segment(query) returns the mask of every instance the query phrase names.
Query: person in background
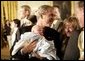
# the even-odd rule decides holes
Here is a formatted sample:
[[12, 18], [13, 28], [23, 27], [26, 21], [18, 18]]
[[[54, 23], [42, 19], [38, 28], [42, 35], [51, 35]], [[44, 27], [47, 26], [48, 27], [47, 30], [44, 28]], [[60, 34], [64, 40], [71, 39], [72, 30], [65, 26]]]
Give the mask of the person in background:
[[54, 15], [55, 13], [54, 19], [55, 19], [51, 27], [52, 28], [56, 30], [57, 30], [59, 26], [62, 21], [60, 13], [60, 7], [58, 5], [54, 5], [56, 6], [53, 6], [54, 10]]
[[[21, 21], [24, 25], [23, 26], [20, 26], [19, 31], [20, 32], [20, 36], [21, 36], [21, 34], [24, 34], [25, 32], [28, 32], [31, 31], [32, 26], [34, 26], [36, 23], [37, 22], [37, 16], [36, 15], [30, 15], [30, 7], [26, 5], [23, 5], [22, 8], [21, 8], [22, 10], [21, 10], [22, 16], [21, 17], [22, 17]], [[26, 13], [23, 13], [25, 10], [26, 9]], [[27, 15], [26, 13], [28, 13]], [[26, 18], [24, 19], [24, 18]], [[25, 19], [27, 19], [25, 20]], [[23, 20], [22, 19], [23, 19]], [[22, 24], [21, 25], [22, 25]]]
[[3, 45], [7, 46], [7, 43], [10, 49], [10, 42], [9, 44], [10, 39], [10, 35], [11, 31], [10, 22], [9, 20], [6, 20], [3, 31], [2, 35], [4, 42], [3, 40], [4, 44]]
[[[81, 45], [81, 43], [78, 44], [79, 41], [78, 39], [80, 38], [79, 35], [83, 29], [84, 26], [84, 1], [80, 1], [78, 2], [78, 12], [76, 13], [76, 16], [78, 18], [78, 22], [79, 22], [80, 28], [78, 30], [76, 30], [72, 34], [68, 42], [67, 47], [66, 47], [66, 50], [64, 55], [64, 60], [79, 60], [80, 55], [82, 55], [82, 54], [80, 54], [79, 50], [80, 50], [80, 47], [78, 45], [80, 44]], [[81, 39], [80, 40], [81, 41]], [[82, 47], [82, 48], [84, 48]], [[79, 38], [78, 38], [79, 37]], [[83, 41], [83, 40], [82, 40]], [[82, 43], [83, 44], [83, 43]], [[84, 51], [84, 50], [83, 51]]]
[[32, 23], [32, 24], [28, 26], [20, 27], [19, 31], [20, 29], [20, 35], [26, 33], [24, 32], [28, 32], [32, 30], [30, 29], [36, 24], [37, 20], [37, 16], [35, 15], [31, 15], [29, 18], [29, 19]]
[[31, 8], [27, 5], [22, 5], [19, 12], [19, 17], [21, 18], [19, 18], [21, 21], [21, 27], [28, 26], [32, 25], [32, 23], [29, 19], [29, 17], [31, 13]]
[[3, 30], [4, 34], [5, 41], [7, 41], [7, 36], [10, 35], [11, 30], [10, 25], [10, 24], [9, 20], [6, 20], [4, 28], [4, 32]]
[[79, 60], [84, 60], [84, 29], [83, 29], [80, 34], [78, 38], [78, 47], [80, 51], [80, 55]]
[[[84, 53], [82, 54], [81, 51], [81, 49], [83, 50], [82, 51], [84, 52], [83, 48], [84, 47], [80, 48], [79, 44], [80, 46], [82, 44], [83, 45], [83, 39], [82, 39], [82, 43], [78, 43], [81, 41], [81, 39], [79, 35], [80, 33], [81, 35], [81, 31], [83, 33], [82, 30], [83, 32], [84, 24], [84, 1], [79, 1], [78, 4], [78, 9], [76, 15], [77, 19], [78, 17], [79, 26], [80, 24], [80, 29], [77, 30], [73, 32], [69, 41], [68, 40], [68, 45], [65, 52], [64, 59], [65, 60], [78, 60], [80, 58], [78, 57], [82, 57], [80, 56], [85, 54]], [[83, 35], [81, 37], [85, 37]], [[79, 37], [79, 38], [78, 39], [78, 37]], [[80, 40], [79, 41], [79, 39], [80, 39]], [[72, 47], [72, 48], [71, 49], [71, 47]], [[79, 51], [80, 50], [80, 53]]]
[[60, 34], [60, 38], [61, 42], [60, 49], [61, 53], [59, 53], [59, 56], [62, 60], [64, 55], [68, 42], [70, 37], [73, 31], [78, 29], [79, 27], [78, 19], [75, 17], [71, 16], [67, 18], [66, 18], [61, 25], [58, 30], [58, 31]]
[[83, 28], [84, 26], [84, 1], [79, 1], [78, 3], [78, 7], [76, 15], [77, 19], [78, 17], [80, 27]]
[[20, 35], [15, 33], [19, 30], [20, 24], [20, 20], [18, 19], [13, 19], [13, 21], [11, 23], [11, 30], [12, 28], [11, 33], [11, 45], [12, 43], [11, 47], [12, 47], [17, 37], [20, 37], [18, 36]]
[[80, 55], [79, 60], [84, 60], [84, 1], [79, 1], [78, 4], [78, 8], [79, 12], [77, 14], [78, 20], [79, 18], [79, 23], [81, 28], [80, 31], [81, 31], [78, 38], [78, 47], [80, 51]]
[[35, 15], [31, 15], [29, 18], [29, 19], [33, 24], [34, 26], [36, 24], [37, 20], [37, 16]]

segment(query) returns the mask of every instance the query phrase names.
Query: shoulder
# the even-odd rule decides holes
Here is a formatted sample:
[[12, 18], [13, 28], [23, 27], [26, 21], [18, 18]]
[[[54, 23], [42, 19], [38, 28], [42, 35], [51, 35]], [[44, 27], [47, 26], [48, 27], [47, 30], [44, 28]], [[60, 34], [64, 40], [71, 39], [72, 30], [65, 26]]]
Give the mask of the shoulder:
[[80, 31], [82, 32], [79, 34], [78, 40], [83, 41], [84, 41], [84, 31]]
[[59, 38], [60, 34], [60, 33], [56, 31], [56, 30], [49, 27], [45, 27], [44, 30], [44, 32], [43, 33], [45, 38], [49, 40], [56, 39], [54, 38]]

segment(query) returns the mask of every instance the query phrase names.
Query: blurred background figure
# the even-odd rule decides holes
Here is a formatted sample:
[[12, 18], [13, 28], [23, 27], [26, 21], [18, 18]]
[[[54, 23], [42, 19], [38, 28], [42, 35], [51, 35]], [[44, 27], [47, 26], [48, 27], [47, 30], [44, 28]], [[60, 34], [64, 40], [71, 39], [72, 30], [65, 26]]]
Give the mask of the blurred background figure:
[[[11, 30], [10, 23], [10, 21], [8, 20], [6, 20], [3, 31], [3, 37], [5, 43], [7, 43], [2, 45], [7, 45], [9, 42], [9, 38]], [[8, 46], [9, 46], [9, 45], [8, 44]]]
[[81, 28], [84, 27], [84, 1], [79, 1], [78, 3], [78, 7], [76, 15], [79, 20], [79, 24]]
[[22, 5], [19, 12], [20, 14], [19, 13], [21, 22], [21, 27], [28, 26], [32, 24], [32, 23], [29, 19], [29, 17], [31, 13], [31, 8], [27, 5]]
[[84, 60], [84, 31], [81, 31], [81, 32], [78, 38], [78, 46], [80, 51], [80, 55], [79, 60]]
[[72, 33], [79, 28], [79, 26], [78, 19], [75, 17], [71, 16], [67, 18], [62, 22], [62, 25], [61, 23], [59, 29], [58, 27], [58, 31], [60, 34], [60, 38], [61, 42], [60, 49], [61, 53], [59, 53], [60, 58], [63, 59], [66, 49], [67, 46]]
[[20, 20], [16, 19], [13, 19], [12, 23], [11, 24], [11, 30], [12, 28], [11, 32], [11, 36], [10, 45], [11, 43], [10, 49], [12, 47], [17, 38], [19, 38], [19, 34], [16, 33], [18, 32], [20, 25]]
[[84, 60], [84, 1], [79, 1], [78, 4], [78, 11], [79, 11], [77, 15], [77, 16], [79, 20], [79, 24], [81, 28], [80, 31], [82, 32], [79, 34], [78, 41], [78, 47], [80, 51], [80, 55], [79, 60]]
[[[77, 7], [78, 6], [76, 14], [76, 16], [78, 19], [79, 25], [80, 27], [81, 28], [73, 32], [71, 37], [69, 41], [68, 40], [68, 45], [65, 52], [64, 59], [65, 60], [80, 60], [78, 59], [83, 60], [84, 60], [84, 31], [83, 33], [84, 29], [84, 1], [78, 1]], [[71, 49], [71, 47], [72, 47], [72, 48]]]
[[56, 29], [60, 26], [59, 25], [62, 21], [60, 13], [60, 7], [58, 5], [54, 5], [56, 6], [53, 6], [54, 10], [54, 15], [55, 13], [54, 20], [54, 21], [51, 27], [56, 30], [58, 30]]

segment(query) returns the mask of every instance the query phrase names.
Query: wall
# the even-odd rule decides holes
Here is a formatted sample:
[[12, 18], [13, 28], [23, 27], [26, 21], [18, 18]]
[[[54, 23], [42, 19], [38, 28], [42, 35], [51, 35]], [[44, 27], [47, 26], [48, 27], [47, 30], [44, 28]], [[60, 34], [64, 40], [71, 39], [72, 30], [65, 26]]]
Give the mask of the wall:
[[[29, 5], [31, 7], [32, 13], [37, 10], [37, 8], [41, 6], [42, 5], [51, 5], [52, 6], [53, 5], [53, 1], [18, 1], [18, 8], [19, 10], [21, 6], [24, 5]], [[18, 16], [17, 15], [17, 17], [18, 17]]]

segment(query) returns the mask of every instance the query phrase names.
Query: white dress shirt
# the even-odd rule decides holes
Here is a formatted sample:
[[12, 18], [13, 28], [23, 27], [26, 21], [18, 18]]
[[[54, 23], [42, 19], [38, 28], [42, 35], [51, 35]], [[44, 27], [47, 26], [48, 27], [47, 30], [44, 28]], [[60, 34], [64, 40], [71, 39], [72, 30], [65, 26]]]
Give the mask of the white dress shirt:
[[28, 26], [32, 25], [32, 22], [26, 18], [22, 19], [21, 20], [21, 27], [23, 25], [24, 26]]
[[16, 37], [16, 33], [18, 29], [19, 28], [15, 28], [14, 27], [13, 32], [11, 36], [11, 40], [12, 44], [12, 46], [14, 42]]

